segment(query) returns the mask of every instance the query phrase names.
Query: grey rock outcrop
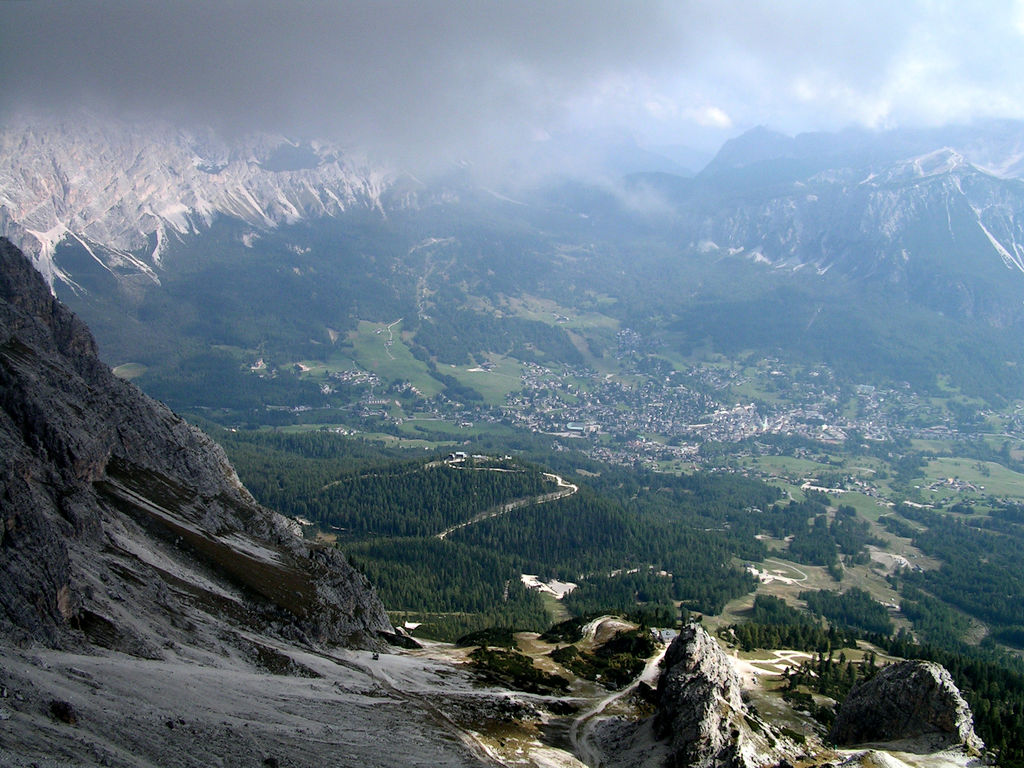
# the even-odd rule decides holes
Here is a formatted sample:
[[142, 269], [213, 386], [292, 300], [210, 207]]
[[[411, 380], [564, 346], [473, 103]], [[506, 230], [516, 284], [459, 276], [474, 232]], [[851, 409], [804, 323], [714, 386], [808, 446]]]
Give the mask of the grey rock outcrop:
[[162, 645], [202, 633], [203, 616], [219, 618], [205, 623], [212, 637], [223, 631], [220, 618], [239, 628], [253, 627], [304, 641], [364, 645], [378, 645], [380, 633], [394, 632], [382, 606], [365, 579], [332, 549], [309, 549], [278, 514], [259, 506], [241, 483], [222, 450], [211, 439], [129, 383], [116, 378], [97, 356], [95, 342], [85, 325], [54, 298], [40, 275], [9, 241], [0, 239], [0, 637], [63, 648], [89, 642], [145, 656], [158, 656]]
[[728, 658], [713, 638], [700, 625], [690, 624], [681, 631], [666, 652], [663, 671], [658, 684], [658, 711], [654, 721], [655, 733], [660, 738], [669, 740], [671, 753], [669, 765], [675, 768], [751, 768], [755, 766], [776, 765], [787, 756], [785, 740], [772, 735], [771, 744], [761, 735], [771, 730], [767, 724], [759, 723], [760, 733], [755, 733], [748, 723], [757, 721], [743, 702], [740, 681]]
[[855, 686], [840, 707], [829, 738], [838, 745], [854, 745], [899, 742], [902, 751], [930, 752], [961, 745], [974, 754], [980, 753], [984, 745], [974, 732], [971, 711], [946, 669], [939, 664], [923, 661], [907, 661], [884, 668], [871, 679]]

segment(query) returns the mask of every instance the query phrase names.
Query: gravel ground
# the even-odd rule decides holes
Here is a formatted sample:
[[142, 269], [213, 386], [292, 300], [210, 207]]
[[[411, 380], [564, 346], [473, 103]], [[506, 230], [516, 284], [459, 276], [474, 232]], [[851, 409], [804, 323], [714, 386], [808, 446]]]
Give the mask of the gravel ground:
[[198, 661], [183, 654], [170, 654], [163, 660], [145, 660], [110, 652], [90, 656], [45, 650], [0, 649], [0, 765], [5, 766], [283, 766], [468, 766], [493, 765], [476, 744], [423, 700], [468, 688], [470, 683], [449, 665], [418, 658], [383, 654], [375, 661], [368, 652], [347, 651], [332, 657], [277, 646], [304, 668], [303, 676], [271, 674], [227, 652], [223, 659]]

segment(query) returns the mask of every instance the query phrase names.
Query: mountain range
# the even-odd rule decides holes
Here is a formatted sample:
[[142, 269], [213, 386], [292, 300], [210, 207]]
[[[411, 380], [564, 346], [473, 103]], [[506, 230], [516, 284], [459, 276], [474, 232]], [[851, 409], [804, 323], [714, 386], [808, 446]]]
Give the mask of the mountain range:
[[[453, 212], [506, 217], [521, 202], [519, 217], [536, 227], [545, 209], [562, 208], [578, 215], [644, 220], [680, 254], [740, 254], [771, 269], [833, 271], [854, 279], [909, 283], [908, 292], [946, 291], [937, 301], [945, 311], [982, 315], [1000, 325], [1019, 320], [1013, 309], [988, 301], [1003, 299], [994, 286], [1024, 280], [1024, 234], [1021, 229], [1024, 164], [1024, 124], [1004, 122], [945, 129], [877, 133], [859, 130], [788, 137], [760, 127], [726, 143], [712, 161], [693, 178], [652, 171], [652, 152], [629, 173], [628, 154], [618, 162], [623, 176], [614, 182], [575, 181], [576, 196], [558, 187], [495, 191], [474, 184], [471, 176], [456, 173], [426, 183], [331, 144], [263, 135], [229, 139], [159, 123], [132, 124], [82, 113], [77, 119], [20, 118], [0, 131], [0, 232], [24, 248], [51, 284], [79, 286], [74, 271], [59, 264], [58, 246], [77, 245], [123, 283], [161, 281], [163, 257], [174, 242], [202, 236], [218, 218], [235, 219], [251, 227], [253, 236], [283, 226], [371, 210], [383, 219], [402, 209], [442, 206]], [[663, 168], [677, 170], [667, 158]]]
[[[179, 375], [181, 359], [209, 348], [237, 350], [239, 364], [254, 365], [262, 354], [282, 363], [325, 355], [361, 321], [403, 322], [407, 340], [437, 357], [439, 329], [473, 326], [491, 331], [451, 334], [477, 361], [509, 353], [508, 331], [491, 327], [538, 298], [580, 315], [598, 311], [619, 327], [637, 328], [684, 355], [697, 348], [827, 363], [855, 383], [908, 382], [917, 389], [934, 389], [941, 375], [968, 394], [1004, 400], [1023, 383], [1024, 360], [1015, 336], [1024, 320], [1024, 163], [1024, 123], [1001, 122], [932, 130], [785, 135], [758, 128], [731, 141], [696, 176], [683, 176], [669, 159], [657, 170], [656, 154], [620, 152], [594, 172], [568, 176], [524, 174], [486, 183], [466, 167], [424, 180], [328, 143], [262, 135], [231, 139], [157, 123], [137, 124], [82, 113], [77, 119], [11, 121], [0, 133], [0, 231], [24, 248], [55, 291], [88, 321], [110, 363], [138, 362], [150, 368], [139, 384], [170, 398], [160, 381]], [[572, 342], [598, 351], [612, 342], [597, 325]], [[545, 345], [533, 330], [525, 343]]]
[[[254, 502], [215, 443], [166, 408], [109, 372], [87, 327], [49, 292], [62, 294], [98, 318], [107, 354], [165, 356], [171, 370], [196, 349], [200, 356], [323, 354], [368, 317], [389, 321], [375, 332], [407, 347], [449, 395], [470, 391], [441, 367], [458, 358], [485, 365], [496, 349], [527, 364], [578, 366], [612, 353], [607, 327], [669, 355], [711, 340], [716, 349], [777, 348], [783, 340], [825, 356], [822, 341], [888, 333], [898, 346], [892, 375], [897, 378], [917, 350], [898, 347], [917, 328], [959, 333], [946, 340], [968, 355], [971, 332], [1011, 345], [1019, 321], [1021, 259], [1014, 126], [947, 134], [786, 137], [760, 130], [739, 138], [694, 178], [643, 169], [610, 183], [576, 178], [529, 189], [484, 187], [460, 171], [426, 182], [354, 160], [328, 145], [261, 137], [235, 142], [168, 129], [91, 122], [89, 129], [23, 127], [3, 177], [2, 222], [32, 253], [42, 279], [9, 242], [0, 242], [0, 354], [3, 528], [0, 540], [2, 664], [0, 716], [5, 749], [26, 764], [208, 763], [231, 753], [242, 764], [321, 764], [342, 754], [348, 765], [470, 765], [494, 760], [461, 722], [544, 722], [566, 713], [555, 696], [523, 702], [473, 685], [465, 671], [418, 656], [390, 657], [386, 642], [404, 643], [367, 581], [332, 547], [303, 541], [294, 524]], [[607, 723], [588, 735], [582, 716], [564, 740], [625, 758], [653, 759], [645, 722]], [[241, 399], [265, 360], [222, 381], [201, 370], [190, 395]], [[735, 685], [727, 697], [732, 714], [771, 748], [796, 749], [744, 711]], [[675, 714], [662, 713], [660, 735], [680, 755], [692, 748]], [[562, 307], [596, 314], [595, 331], [563, 329]], [[556, 309], [553, 323], [535, 319], [543, 300]], [[995, 344], [995, 368], [1017, 361]], [[408, 317], [408, 330], [392, 334], [395, 316]], [[727, 748], [732, 725], [714, 725]], [[689, 635], [714, 648], [712, 637], [691, 629]], [[935, 377], [946, 358], [936, 356], [928, 373]], [[932, 335], [918, 349], [931, 354]]]
[[52, 122], [25, 119], [4, 130], [0, 143], [5, 160], [1, 172], [3, 195], [0, 210], [4, 233], [26, 248], [49, 282], [56, 280], [74, 286], [74, 276], [63, 271], [52, 261], [57, 245], [65, 241], [78, 243], [111, 271], [129, 280], [140, 276], [158, 283], [161, 259], [170, 239], [200, 233], [218, 216], [234, 217], [261, 229], [305, 219], [337, 215], [353, 207], [382, 208], [382, 195], [394, 185], [389, 173], [350, 157], [332, 145], [292, 143], [281, 137], [256, 136], [228, 143], [211, 132], [193, 133], [158, 123], [136, 126], [83, 114], [78, 118]]

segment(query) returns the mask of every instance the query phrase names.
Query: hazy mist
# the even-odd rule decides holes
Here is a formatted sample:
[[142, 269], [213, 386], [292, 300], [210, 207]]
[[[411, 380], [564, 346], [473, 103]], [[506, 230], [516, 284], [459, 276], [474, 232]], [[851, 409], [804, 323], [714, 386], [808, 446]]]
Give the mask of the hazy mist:
[[231, 131], [271, 130], [304, 137], [327, 136], [413, 166], [460, 160], [494, 164], [556, 136], [627, 140], [651, 147], [681, 145], [709, 152], [730, 137], [761, 123], [788, 133], [855, 125], [874, 127], [925, 125], [984, 117], [1024, 117], [1024, 3], [991, 1], [980, 6], [949, 2], [618, 2], [594, 1], [457, 2], [441, 0], [350, 2], [169, 2], [24, 0], [0, 4], [0, 109], [94, 107], [133, 117], [154, 116]]

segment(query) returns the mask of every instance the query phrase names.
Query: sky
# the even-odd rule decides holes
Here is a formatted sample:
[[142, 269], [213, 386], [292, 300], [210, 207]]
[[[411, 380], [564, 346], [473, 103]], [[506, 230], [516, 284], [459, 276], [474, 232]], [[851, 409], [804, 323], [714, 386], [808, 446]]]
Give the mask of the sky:
[[648, 147], [686, 146], [711, 153], [725, 140], [760, 124], [790, 134], [858, 125], [873, 128], [934, 125], [993, 117], [1024, 118], [1024, 0], [885, 0], [675, 0], [671, 2], [588, 0], [219, 0], [215, 2], [187, 0], [3, 0], [0, 9], [0, 118], [26, 108], [64, 109], [85, 106], [135, 118], [151, 116], [233, 132], [276, 131], [299, 138], [329, 138], [404, 162], [510, 157], [553, 141], [625, 141]]

